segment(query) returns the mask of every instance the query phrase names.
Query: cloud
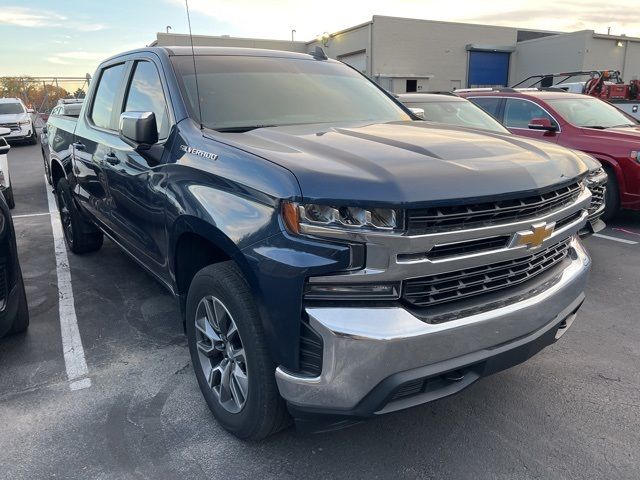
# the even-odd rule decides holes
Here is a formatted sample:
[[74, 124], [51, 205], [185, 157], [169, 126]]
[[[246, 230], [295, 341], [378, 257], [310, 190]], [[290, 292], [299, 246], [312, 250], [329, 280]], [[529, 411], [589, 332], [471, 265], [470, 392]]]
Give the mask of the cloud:
[[48, 62], [61, 65], [71, 65], [90, 62], [98, 64], [102, 60], [111, 56], [111, 53], [99, 52], [75, 51], [69, 51], [55, 54], [46, 58]]
[[[555, 0], [493, 0], [487, 3], [474, 0], [459, 0], [455, 2], [444, 2], [440, 0], [343, 0], [324, 0], [318, 5], [297, 0], [216, 0], [188, 0], [193, 20], [203, 15], [218, 21], [218, 25], [228, 26], [228, 31], [194, 31], [194, 33], [215, 35], [228, 34], [258, 38], [290, 38], [291, 29], [296, 29], [296, 40], [310, 40], [326, 31], [332, 32], [370, 20], [373, 15], [378, 15], [459, 22], [484, 23], [515, 27], [564, 31], [579, 29], [590, 29], [605, 33], [608, 26], [612, 26], [612, 33], [623, 33], [640, 36], [640, 17], [629, 13], [637, 11], [638, 0], [618, 0], [610, 5], [594, 0], [566, 0], [562, 2]], [[176, 7], [184, 9], [184, 0], [164, 0]]]
[[0, 24], [10, 25], [29, 28], [49, 28], [53, 27], [87, 32], [105, 29], [105, 25], [97, 23], [86, 22], [76, 19], [71, 19], [55, 12], [37, 9], [13, 6], [2, 7], [0, 14]]

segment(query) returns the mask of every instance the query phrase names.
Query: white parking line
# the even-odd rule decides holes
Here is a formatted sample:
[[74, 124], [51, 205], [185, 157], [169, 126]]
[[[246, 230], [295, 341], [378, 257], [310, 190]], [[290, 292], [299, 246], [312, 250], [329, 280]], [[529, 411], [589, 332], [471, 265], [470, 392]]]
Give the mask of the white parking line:
[[45, 213], [28, 214], [18, 215], [12, 216], [13, 219], [25, 218], [41, 216], [47, 216], [52, 214], [49, 212]]
[[71, 391], [91, 387], [91, 378], [82, 378], [89, 374], [76, 316], [70, 270], [61, 222], [58, 214], [55, 200], [48, 184], [46, 184], [46, 188], [53, 232], [59, 297], [59, 313], [64, 359], [68, 380], [72, 382], [70, 385]]
[[610, 236], [596, 233], [593, 236], [622, 243], [634, 245], [639, 243], [637, 241], [633, 241]]

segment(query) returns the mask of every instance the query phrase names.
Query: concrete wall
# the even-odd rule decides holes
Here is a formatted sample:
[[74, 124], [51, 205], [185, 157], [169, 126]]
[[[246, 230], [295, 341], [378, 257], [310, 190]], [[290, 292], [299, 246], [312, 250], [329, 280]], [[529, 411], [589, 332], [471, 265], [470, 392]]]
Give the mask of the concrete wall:
[[[623, 80], [627, 81], [631, 79], [635, 76], [640, 76], [640, 39], [623, 39], [616, 37], [593, 35], [588, 39], [584, 63], [584, 69], [586, 70], [607, 68], [606, 69], [620, 70]], [[618, 41], [622, 41], [623, 47], [616, 46]]]
[[[280, 40], [258, 39], [219, 36], [193, 35], [193, 42], [195, 46], [220, 46], [233, 47], [256, 48], [279, 50], [307, 53], [309, 50], [306, 42]], [[159, 33], [157, 35], [157, 46], [191, 46], [190, 39], [188, 34]]]
[[345, 30], [331, 34], [326, 46], [320, 42], [316, 41], [309, 42], [307, 50], [312, 51], [317, 46], [321, 46], [330, 58], [340, 59], [340, 57], [351, 55], [355, 53], [364, 52], [366, 57], [366, 74], [370, 76], [371, 72], [370, 34], [371, 22], [367, 22]]
[[517, 83], [530, 75], [582, 70], [584, 61], [586, 43], [592, 35], [592, 31], [581, 31], [572, 33], [552, 36], [536, 39], [518, 43], [516, 51], [512, 56], [514, 67], [514, 72], [511, 80], [511, 84]]
[[468, 63], [467, 44], [474, 44], [480, 46], [512, 46], [516, 45], [517, 29], [513, 28], [421, 20], [379, 16], [373, 16], [372, 50], [373, 54], [373, 78], [390, 74], [400, 77], [404, 75], [416, 77], [431, 77], [428, 81], [428, 90], [449, 90], [455, 85], [466, 86]]

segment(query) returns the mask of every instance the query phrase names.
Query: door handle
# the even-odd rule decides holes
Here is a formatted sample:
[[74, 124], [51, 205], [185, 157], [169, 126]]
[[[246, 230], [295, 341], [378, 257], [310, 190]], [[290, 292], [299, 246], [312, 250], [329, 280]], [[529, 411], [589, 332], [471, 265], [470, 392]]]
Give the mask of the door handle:
[[120, 163], [120, 160], [115, 155], [111, 154], [108, 154], [104, 156], [104, 161], [105, 161], [111, 165], [116, 165]]
[[76, 142], [71, 145], [77, 150], [82, 151], [86, 150], [85, 149], [85, 145], [80, 142]]

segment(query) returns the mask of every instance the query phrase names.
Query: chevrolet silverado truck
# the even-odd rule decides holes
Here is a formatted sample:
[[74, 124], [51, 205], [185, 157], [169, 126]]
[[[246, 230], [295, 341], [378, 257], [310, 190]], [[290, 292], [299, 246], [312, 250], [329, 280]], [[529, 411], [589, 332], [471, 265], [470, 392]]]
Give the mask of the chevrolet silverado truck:
[[428, 402], [460, 391], [481, 377], [520, 363], [555, 341], [569, 329], [582, 302], [591, 261], [577, 235], [587, 220], [591, 194], [585, 184], [588, 168], [578, 155], [561, 147], [505, 135], [436, 126], [419, 120], [390, 95], [354, 69], [326, 57], [320, 49], [311, 54], [231, 48], [152, 47], [116, 55], [100, 64], [79, 117], [51, 116], [48, 123], [49, 169], [69, 250], [79, 254], [99, 249], [106, 234], [178, 299], [197, 382], [209, 407], [222, 426], [241, 438], [258, 439], [282, 429], [293, 417], [302, 428], [335, 428], [366, 418]]

